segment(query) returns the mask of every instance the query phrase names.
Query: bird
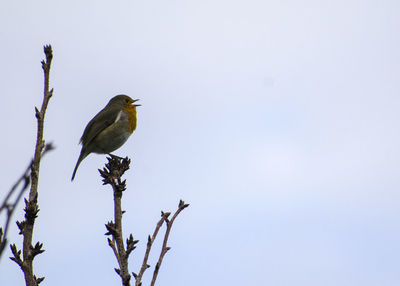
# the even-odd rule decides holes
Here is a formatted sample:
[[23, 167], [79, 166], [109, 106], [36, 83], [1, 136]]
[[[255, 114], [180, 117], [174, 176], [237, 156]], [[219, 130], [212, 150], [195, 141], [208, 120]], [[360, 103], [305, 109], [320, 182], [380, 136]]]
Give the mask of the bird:
[[71, 181], [73, 181], [80, 163], [91, 153], [104, 154], [109, 154], [121, 147], [135, 130], [137, 125], [137, 114], [136, 107], [142, 105], [138, 104], [134, 104], [140, 99], [133, 99], [126, 95], [123, 94], [113, 97], [103, 109], [87, 124], [79, 143], [82, 144], [82, 148], [72, 175]]

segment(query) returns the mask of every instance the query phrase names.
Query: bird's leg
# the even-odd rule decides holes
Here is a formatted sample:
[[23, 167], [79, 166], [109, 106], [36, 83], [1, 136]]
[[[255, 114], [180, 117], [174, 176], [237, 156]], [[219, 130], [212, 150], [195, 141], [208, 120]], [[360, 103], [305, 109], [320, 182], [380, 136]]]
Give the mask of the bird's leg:
[[107, 154], [114, 159], [116, 159], [123, 160], [124, 158], [114, 155], [110, 153]]

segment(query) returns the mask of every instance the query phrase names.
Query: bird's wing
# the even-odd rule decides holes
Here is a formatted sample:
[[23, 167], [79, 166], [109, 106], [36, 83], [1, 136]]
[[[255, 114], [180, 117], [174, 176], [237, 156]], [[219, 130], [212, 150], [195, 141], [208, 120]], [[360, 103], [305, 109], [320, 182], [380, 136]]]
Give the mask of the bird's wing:
[[80, 140], [80, 142], [84, 147], [90, 142], [101, 132], [109, 126], [115, 122], [118, 117], [121, 110], [120, 107], [108, 107], [102, 110], [88, 123]]

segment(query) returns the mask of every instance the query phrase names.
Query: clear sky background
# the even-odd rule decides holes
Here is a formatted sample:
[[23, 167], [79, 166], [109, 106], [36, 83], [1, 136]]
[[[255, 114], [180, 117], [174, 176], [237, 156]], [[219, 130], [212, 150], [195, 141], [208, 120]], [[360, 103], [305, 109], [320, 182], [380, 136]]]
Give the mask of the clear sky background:
[[[42, 160], [39, 195], [40, 214], [35, 226], [34, 241], [43, 241], [46, 252], [35, 259], [35, 274], [47, 277], [42, 285], [121, 285], [113, 269], [118, 265], [106, 241], [104, 224], [113, 216], [112, 193], [109, 186], [102, 186], [98, 171], [106, 161], [104, 155], [91, 155], [83, 161], [73, 184], [70, 178], [80, 150], [77, 144], [87, 122], [115, 95], [123, 93], [140, 100], [137, 131], [116, 154], [132, 158], [132, 165], [126, 176], [128, 188], [123, 197], [125, 237], [131, 232], [140, 242], [130, 261], [130, 270], [137, 272], [148, 234], [152, 232], [161, 210], [174, 211], [180, 198], [191, 204], [176, 220], [170, 239], [171, 251], [166, 254], [157, 285], [192, 286], [215, 285], [400, 286], [400, 178], [399, 174], [400, 64], [400, 1], [311, 1], [256, 1], [211, 1], [3, 1], [0, 5], [0, 81], [2, 136], [0, 143], [2, 154], [0, 189], [2, 197], [21, 174], [33, 154], [36, 132], [34, 106], [42, 105], [43, 75], [40, 62], [44, 57], [43, 44], [52, 44], [54, 53], [50, 82], [55, 91], [46, 116], [45, 139], [58, 147]], [[8, 249], [0, 262], [0, 286], [24, 285], [23, 275], [18, 266], [7, 258], [11, 254]], [[21, 240], [13, 223], [9, 238], [21, 247]], [[150, 264], [154, 267], [160, 244], [158, 239]], [[22, 203], [12, 221], [23, 219]], [[146, 286], [152, 273], [152, 268], [145, 273]]]

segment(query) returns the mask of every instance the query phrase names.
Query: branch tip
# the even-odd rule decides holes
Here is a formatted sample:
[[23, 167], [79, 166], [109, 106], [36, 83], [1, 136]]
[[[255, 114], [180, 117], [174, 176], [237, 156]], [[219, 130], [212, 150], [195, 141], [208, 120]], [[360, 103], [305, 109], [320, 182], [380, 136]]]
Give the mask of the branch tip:
[[53, 91], [49, 91], [50, 68], [53, 55], [51, 45], [45, 45], [44, 48], [46, 59], [41, 61], [42, 68], [44, 72], [44, 95], [41, 108], [35, 107], [35, 116], [37, 119], [37, 133], [34, 157], [26, 171], [17, 183], [24, 182], [24, 186], [21, 192], [19, 193], [17, 202], [22, 196], [24, 190], [30, 185], [30, 189], [28, 199], [24, 198], [25, 206], [24, 210], [25, 214], [25, 220], [21, 222], [17, 221], [17, 225], [23, 237], [22, 250], [18, 250], [15, 244], [9, 245], [14, 256], [9, 258], [16, 262], [21, 268], [24, 273], [25, 281], [26, 285], [33, 286], [39, 285], [44, 279], [44, 277], [37, 278], [34, 274], [33, 269], [33, 263], [34, 257], [44, 251], [42, 243], [38, 242], [33, 247], [32, 242], [34, 224], [39, 211], [39, 207], [37, 202], [38, 196], [38, 184], [40, 164], [43, 154], [52, 148], [51, 144], [47, 148], [43, 139], [44, 129], [44, 119], [48, 104]]
[[45, 45], [44, 48], [44, 52], [46, 56], [47, 63], [51, 62], [52, 58], [53, 58], [53, 54], [51, 45]]
[[189, 204], [184, 204], [186, 203], [182, 200], [180, 200], [178, 207], [181, 209], [183, 209], [189, 206]]
[[36, 276], [34, 276], [35, 279], [38, 286], [44, 279], [46, 278], [44, 277], [42, 277], [36, 278]]

